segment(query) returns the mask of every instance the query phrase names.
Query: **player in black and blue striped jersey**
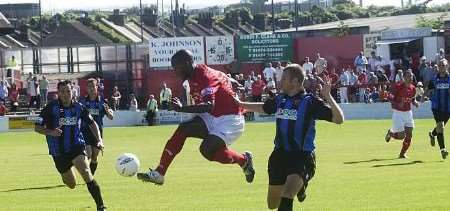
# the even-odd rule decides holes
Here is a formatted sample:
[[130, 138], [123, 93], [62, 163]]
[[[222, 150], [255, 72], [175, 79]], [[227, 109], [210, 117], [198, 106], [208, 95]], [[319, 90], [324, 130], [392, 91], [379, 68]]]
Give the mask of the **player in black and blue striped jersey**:
[[71, 85], [70, 81], [63, 81], [58, 83], [58, 99], [51, 102], [43, 108], [35, 126], [35, 131], [46, 136], [49, 152], [53, 159], [56, 167], [61, 176], [63, 181], [69, 188], [74, 189], [76, 185], [75, 175], [72, 166], [75, 167], [86, 183], [89, 191], [97, 206], [97, 210], [106, 210], [101, 194], [100, 188], [93, 176], [89, 168], [88, 159], [86, 155], [84, 138], [80, 126], [82, 121], [87, 123], [92, 133], [96, 139], [98, 148], [103, 149], [103, 143], [98, 126], [86, 108], [72, 99]]
[[427, 88], [426, 93], [430, 90], [434, 90], [431, 96], [432, 111], [436, 124], [435, 128], [429, 132], [430, 142], [433, 147], [435, 144], [435, 137], [437, 137], [438, 145], [439, 145], [442, 158], [444, 159], [448, 156], [448, 152], [445, 146], [444, 137], [444, 129], [449, 119], [450, 115], [450, 75], [448, 71], [449, 66], [447, 59], [441, 59], [438, 63], [438, 72], [436, 76], [429, 84]]
[[[90, 78], [87, 82], [87, 96], [80, 99], [80, 103], [85, 106], [94, 120], [97, 124], [99, 128], [101, 136], [103, 140], [103, 120], [104, 116], [111, 120], [113, 119], [113, 111], [109, 107], [102, 96], [99, 93], [98, 87], [98, 83], [96, 79]], [[86, 149], [87, 155], [90, 161], [90, 168], [93, 175], [94, 175], [98, 165], [98, 156], [101, 150], [101, 149], [97, 147], [97, 140], [90, 130], [87, 122], [82, 122], [82, 132], [86, 142]]]
[[268, 162], [269, 186], [267, 201], [269, 209], [288, 210], [292, 210], [292, 201], [296, 194], [301, 203], [306, 197], [306, 187], [310, 179], [314, 176], [315, 170], [315, 124], [316, 120], [324, 120], [338, 124], [342, 124], [344, 120], [343, 112], [330, 94], [331, 86], [330, 79], [326, 78], [320, 87], [321, 93], [325, 101], [310, 93], [306, 93], [303, 84], [305, 77], [305, 73], [302, 67], [296, 64], [286, 66], [282, 75], [281, 85], [283, 93], [278, 95], [274, 98], [270, 98], [263, 103], [255, 103], [239, 102], [246, 110], [276, 115], [276, 134], [274, 142], [275, 146]]

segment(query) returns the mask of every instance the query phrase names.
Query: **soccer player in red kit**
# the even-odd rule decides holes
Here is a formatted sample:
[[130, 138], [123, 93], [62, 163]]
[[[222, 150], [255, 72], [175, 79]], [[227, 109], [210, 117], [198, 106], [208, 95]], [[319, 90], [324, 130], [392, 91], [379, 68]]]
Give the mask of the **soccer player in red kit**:
[[385, 142], [389, 142], [391, 138], [403, 140], [403, 145], [400, 153], [398, 158], [407, 158], [406, 153], [410, 145], [412, 138], [412, 132], [414, 127], [414, 123], [413, 116], [411, 108], [411, 104], [418, 107], [418, 103], [415, 99], [416, 87], [412, 84], [413, 78], [413, 74], [410, 69], [404, 73], [404, 79], [393, 85], [392, 90], [388, 98], [390, 101], [392, 106], [393, 112], [392, 118], [393, 122], [393, 127], [387, 131], [385, 138]]
[[242, 113], [243, 109], [234, 98], [236, 94], [232, 89], [232, 83], [228, 76], [222, 72], [212, 69], [205, 65], [194, 65], [192, 53], [187, 50], [180, 50], [173, 55], [171, 62], [177, 77], [183, 81], [188, 80], [192, 97], [196, 100], [197, 105], [187, 106], [182, 105], [177, 98], [172, 99], [171, 109], [178, 112], [194, 113], [199, 114], [191, 120], [180, 124], [172, 136], [168, 141], [162, 153], [159, 164], [156, 169], [148, 172], [137, 174], [138, 179], [147, 182], [151, 182], [160, 185], [164, 184], [164, 176], [170, 164], [183, 147], [187, 137], [195, 137], [203, 140], [200, 146], [200, 152], [208, 161], [215, 161], [224, 164], [237, 164], [243, 169], [247, 182], [252, 183], [255, 173], [252, 160], [252, 154], [248, 151], [242, 154], [235, 151], [229, 148], [232, 143], [239, 138], [244, 130], [245, 119]]

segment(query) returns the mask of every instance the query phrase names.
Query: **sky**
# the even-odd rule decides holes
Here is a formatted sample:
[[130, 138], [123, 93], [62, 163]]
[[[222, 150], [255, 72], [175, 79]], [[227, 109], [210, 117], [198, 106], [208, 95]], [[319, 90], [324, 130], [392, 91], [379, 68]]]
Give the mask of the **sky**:
[[[139, 6], [139, 0], [70, 0], [41, 0], [42, 4], [42, 8], [46, 11], [61, 11], [69, 9], [104, 9], [123, 8], [135, 6]], [[188, 9], [200, 8], [217, 5], [217, 1], [197, 0], [179, 0], [180, 6], [184, 3]], [[401, 6], [401, 0], [363, 0], [363, 4], [367, 6], [372, 4], [381, 6], [382, 5], [386, 5]], [[0, 0], [0, 4], [11, 3], [38, 3], [40, 0]], [[429, 4], [434, 5], [449, 3], [450, 0], [434, 0]], [[240, 0], [222, 0], [221, 3], [223, 5], [231, 4], [240, 2]], [[156, 0], [142, 0], [142, 4], [156, 4]], [[170, 8], [170, 0], [164, 0], [165, 7]], [[276, 2], [285, 2], [289, 0], [273, 0]], [[422, 2], [425, 0], [412, 0], [412, 2]], [[359, 3], [359, 0], [353, 0], [357, 3]], [[404, 0], [404, 2], [408, 2], [408, 0]]]

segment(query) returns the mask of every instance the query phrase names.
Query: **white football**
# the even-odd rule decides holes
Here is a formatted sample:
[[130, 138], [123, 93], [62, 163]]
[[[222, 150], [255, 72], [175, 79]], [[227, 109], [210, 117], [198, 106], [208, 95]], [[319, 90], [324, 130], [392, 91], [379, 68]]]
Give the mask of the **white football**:
[[138, 171], [140, 166], [140, 162], [136, 155], [129, 153], [124, 153], [117, 158], [116, 162], [116, 166], [115, 166], [117, 173], [123, 176], [128, 177], [134, 176]]

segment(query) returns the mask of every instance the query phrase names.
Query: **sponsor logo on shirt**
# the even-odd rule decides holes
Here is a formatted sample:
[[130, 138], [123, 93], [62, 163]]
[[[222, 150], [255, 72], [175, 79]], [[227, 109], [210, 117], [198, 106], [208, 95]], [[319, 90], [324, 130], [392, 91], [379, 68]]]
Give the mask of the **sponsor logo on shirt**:
[[449, 85], [450, 86], [448, 83], [438, 83], [436, 86], [437, 89], [449, 89]]
[[75, 117], [63, 117], [65, 118], [60, 118], [59, 121], [59, 125], [62, 126], [72, 126], [77, 125], [77, 118]]
[[98, 116], [100, 112], [99, 113], [99, 109], [95, 109], [92, 108], [88, 109], [87, 109], [91, 115]]
[[292, 120], [297, 120], [297, 110], [293, 109], [285, 109], [279, 108], [276, 113], [276, 117], [277, 119]]

